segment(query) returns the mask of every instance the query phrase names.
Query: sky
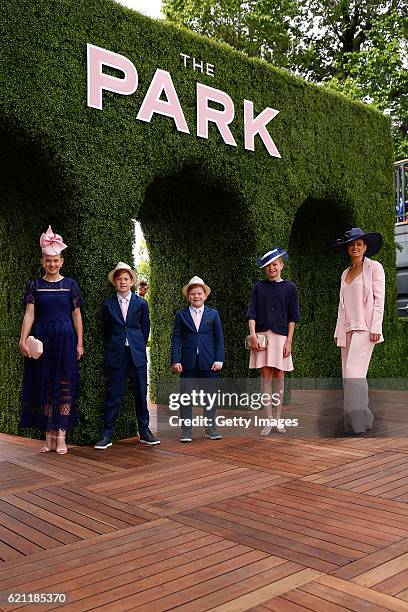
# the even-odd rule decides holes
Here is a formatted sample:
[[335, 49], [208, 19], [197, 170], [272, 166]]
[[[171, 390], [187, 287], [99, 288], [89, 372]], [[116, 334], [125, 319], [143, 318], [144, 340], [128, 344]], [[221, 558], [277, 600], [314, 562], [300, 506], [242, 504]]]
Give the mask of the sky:
[[123, 5], [155, 18], [163, 18], [161, 11], [162, 0], [115, 0]]

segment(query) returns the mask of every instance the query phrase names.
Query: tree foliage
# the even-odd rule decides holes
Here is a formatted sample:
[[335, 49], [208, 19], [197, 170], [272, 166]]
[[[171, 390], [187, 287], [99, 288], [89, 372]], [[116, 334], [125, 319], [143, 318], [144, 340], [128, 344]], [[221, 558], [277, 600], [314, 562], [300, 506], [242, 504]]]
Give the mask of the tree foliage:
[[375, 105], [380, 110], [391, 115], [393, 123], [395, 153], [396, 159], [408, 158], [408, 74], [407, 51], [407, 19], [394, 12], [374, 20], [365, 47], [358, 52], [352, 52], [345, 55], [344, 60], [344, 78], [334, 77], [328, 81], [327, 86], [339, 90], [349, 96]]
[[237, 0], [163, 0], [163, 12], [167, 18], [213, 39], [227, 43], [250, 56], [261, 57], [280, 66], [286, 66], [287, 60], [291, 53], [291, 21], [296, 15], [296, 0], [251, 0], [244, 2]]
[[150, 275], [150, 264], [148, 248], [145, 239], [142, 239], [139, 244], [137, 251], [134, 253], [135, 257], [137, 278], [140, 280], [149, 281]]
[[275, 2], [268, 0], [251, 0], [247, 2], [236, 0], [163, 0], [163, 11], [167, 18], [216, 40], [225, 42], [250, 56], [258, 56], [276, 65], [290, 70], [311, 80], [342, 92], [352, 98], [374, 105], [392, 116], [395, 142], [395, 154], [397, 158], [408, 157], [408, 113], [407, 0], [279, 0]]

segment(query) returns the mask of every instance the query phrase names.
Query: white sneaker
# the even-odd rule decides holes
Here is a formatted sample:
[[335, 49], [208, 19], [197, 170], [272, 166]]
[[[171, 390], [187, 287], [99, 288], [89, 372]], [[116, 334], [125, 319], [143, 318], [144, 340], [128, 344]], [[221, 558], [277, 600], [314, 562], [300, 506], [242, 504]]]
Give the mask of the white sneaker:
[[180, 438], [180, 442], [187, 443], [192, 442], [192, 436], [191, 429], [182, 429], [182, 430]]

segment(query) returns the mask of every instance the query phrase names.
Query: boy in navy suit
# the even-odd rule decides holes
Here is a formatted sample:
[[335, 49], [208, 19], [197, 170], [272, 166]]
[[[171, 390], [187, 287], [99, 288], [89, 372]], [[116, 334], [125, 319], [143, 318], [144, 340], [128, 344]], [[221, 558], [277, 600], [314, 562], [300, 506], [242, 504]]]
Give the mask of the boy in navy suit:
[[134, 397], [140, 442], [149, 445], [155, 445], [161, 443], [151, 432], [149, 428], [149, 414], [147, 404], [147, 363], [146, 346], [150, 331], [149, 307], [146, 301], [131, 291], [131, 287], [136, 281], [136, 276], [132, 269], [125, 263], [119, 262], [114, 270], [108, 274], [109, 279], [116, 289], [117, 293], [103, 303], [103, 324], [106, 346], [107, 386], [104, 411], [104, 428], [102, 439], [95, 444], [95, 449], [105, 449], [112, 445], [112, 440], [117, 414], [123, 401], [128, 377], [130, 377], [132, 392]]
[[[173, 371], [181, 375], [184, 392], [194, 390], [196, 379], [216, 379], [224, 361], [224, 341], [220, 318], [217, 310], [204, 305], [206, 299], [211, 291], [201, 278], [194, 276], [182, 290], [183, 295], [189, 300], [189, 307], [177, 312], [173, 329], [172, 340], [171, 366]], [[191, 427], [192, 405], [180, 408], [182, 427], [180, 442], [191, 442], [192, 438]], [[205, 436], [213, 440], [221, 439], [223, 437], [215, 430], [215, 406], [210, 410], [205, 410], [206, 423]]]

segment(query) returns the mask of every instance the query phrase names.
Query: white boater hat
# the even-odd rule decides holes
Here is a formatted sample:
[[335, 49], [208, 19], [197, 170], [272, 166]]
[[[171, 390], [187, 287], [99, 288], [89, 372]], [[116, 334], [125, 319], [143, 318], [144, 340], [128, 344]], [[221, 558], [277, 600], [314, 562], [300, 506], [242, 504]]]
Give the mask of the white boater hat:
[[191, 286], [198, 285], [202, 287], [207, 297], [211, 292], [211, 290], [209, 286], [205, 284], [203, 280], [199, 277], [197, 276], [193, 276], [187, 284], [183, 286], [182, 291], [183, 295], [187, 298], [189, 289]]
[[127, 264], [123, 262], [119, 262], [115, 268], [111, 271], [109, 272], [108, 277], [111, 283], [114, 285], [114, 276], [115, 272], [119, 271], [125, 271], [129, 273], [131, 275], [133, 284], [135, 284], [137, 279], [136, 272]]

